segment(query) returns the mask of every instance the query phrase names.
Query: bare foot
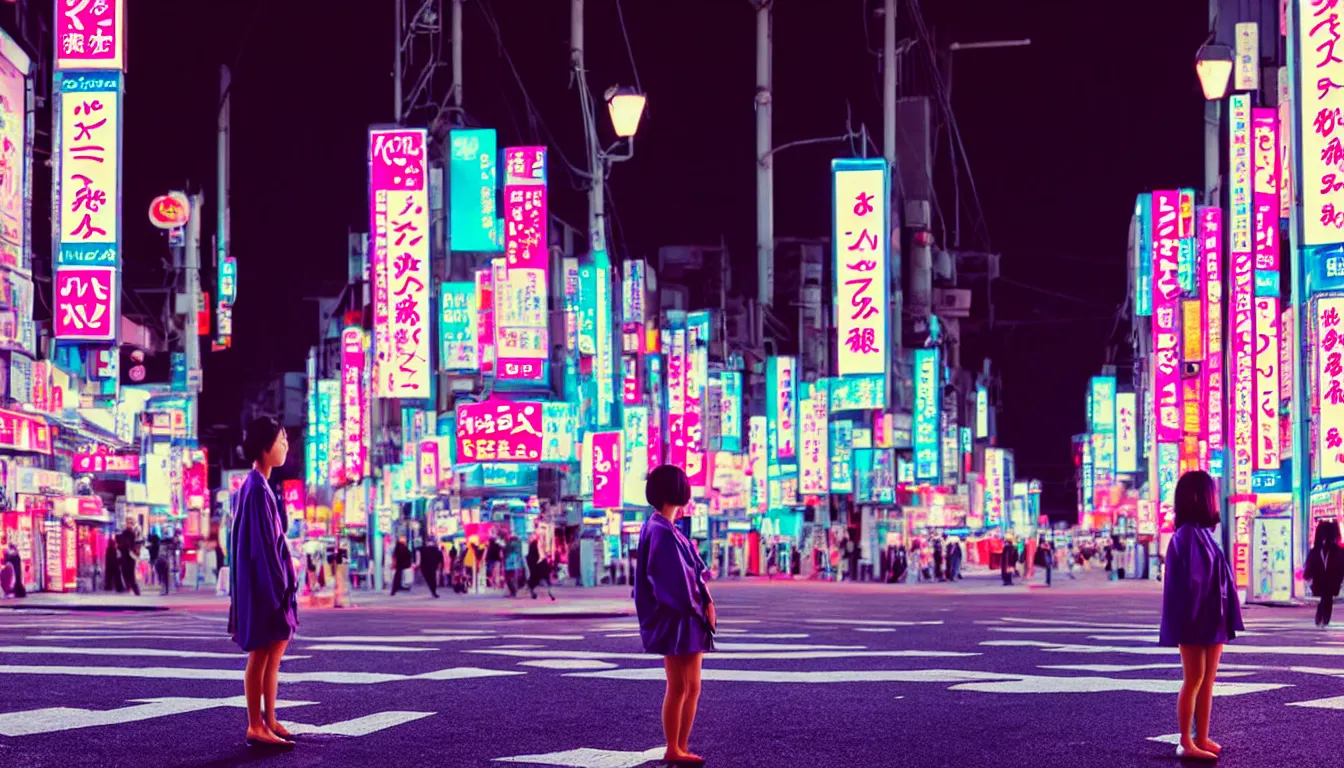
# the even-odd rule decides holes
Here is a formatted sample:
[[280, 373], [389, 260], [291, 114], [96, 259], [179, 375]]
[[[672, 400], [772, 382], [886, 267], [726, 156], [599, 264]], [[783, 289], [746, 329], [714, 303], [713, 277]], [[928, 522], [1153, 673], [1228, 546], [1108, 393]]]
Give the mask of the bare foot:
[[1205, 760], [1216, 760], [1218, 756], [1216, 753], [1208, 751], [1196, 745], [1193, 741], [1188, 740], [1182, 742], [1181, 747], [1183, 753], [1181, 756], [1186, 759]]
[[1196, 742], [1196, 746], [1215, 755], [1220, 755], [1222, 746], [1207, 737], [1204, 740]]

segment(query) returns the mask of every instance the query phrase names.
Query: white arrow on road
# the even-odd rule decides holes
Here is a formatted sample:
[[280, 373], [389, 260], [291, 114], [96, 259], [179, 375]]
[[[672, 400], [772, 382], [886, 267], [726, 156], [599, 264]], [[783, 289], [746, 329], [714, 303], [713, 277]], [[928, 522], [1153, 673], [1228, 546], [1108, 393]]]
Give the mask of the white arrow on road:
[[[103, 711], [64, 707], [49, 708], [0, 714], [0, 735], [12, 737], [41, 734], [99, 726], [116, 725], [168, 716], [224, 707], [246, 707], [245, 699], [242, 695], [224, 698], [195, 698], [177, 697], [131, 700], [132, 706]], [[317, 702], [279, 700], [277, 707], [306, 706]]]
[[421, 719], [436, 714], [432, 712], [394, 711], [387, 711], [323, 726], [309, 725], [303, 723], [280, 721], [291, 733], [300, 735], [311, 734], [356, 737], [368, 735], [389, 728]]
[[560, 766], [564, 768], [636, 768], [647, 763], [661, 759], [665, 751], [665, 747], [657, 747], [641, 752], [633, 752], [606, 750], [591, 748], [581, 748], [555, 753], [497, 758], [494, 762], [514, 763], [552, 766]]

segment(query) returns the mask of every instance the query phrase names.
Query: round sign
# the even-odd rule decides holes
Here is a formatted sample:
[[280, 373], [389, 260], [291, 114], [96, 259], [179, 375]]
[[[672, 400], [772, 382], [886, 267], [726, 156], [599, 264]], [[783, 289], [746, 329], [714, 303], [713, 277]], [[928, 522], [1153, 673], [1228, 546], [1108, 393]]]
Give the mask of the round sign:
[[149, 219], [154, 226], [161, 229], [169, 230], [184, 226], [190, 217], [190, 203], [186, 196], [178, 191], [156, 197], [151, 203], [149, 210]]

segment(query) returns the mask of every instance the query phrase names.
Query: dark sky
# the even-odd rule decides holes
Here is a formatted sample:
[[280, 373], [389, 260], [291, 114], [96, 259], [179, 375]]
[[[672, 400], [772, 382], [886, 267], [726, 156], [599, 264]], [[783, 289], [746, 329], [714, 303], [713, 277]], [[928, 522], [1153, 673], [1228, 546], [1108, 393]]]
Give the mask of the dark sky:
[[[1201, 184], [1202, 103], [1192, 65], [1208, 26], [1202, 4], [1147, 0], [1107, 6], [1063, 0], [923, 0], [937, 44], [1031, 38], [1031, 48], [958, 53], [953, 104], [979, 192], [990, 246], [1002, 255], [1003, 276], [1046, 291], [997, 286], [999, 318], [1072, 321], [1018, 326], [996, 340], [1005, 383], [1001, 444], [1017, 450], [1019, 473], [1045, 479], [1048, 504], [1070, 507], [1070, 435], [1083, 429], [1084, 380], [1105, 362], [1115, 311], [1123, 298], [1126, 233], [1134, 195], [1143, 189]], [[235, 348], [207, 359], [203, 420], [235, 422], [244, 389], [283, 370], [298, 370], [316, 331], [316, 307], [304, 297], [332, 291], [344, 280], [346, 229], [366, 227], [365, 135], [368, 124], [392, 120], [391, 3], [245, 0], [139, 0], [132, 9], [126, 108], [128, 268], [150, 274], [165, 250], [139, 212], [155, 193], [191, 179], [213, 193], [218, 64], [238, 61], [234, 77], [233, 249], [240, 266]], [[754, 12], [746, 0], [623, 1], [631, 47], [650, 105], [633, 160], [616, 167], [611, 183], [615, 251], [653, 257], [661, 244], [726, 242], [735, 255], [737, 289], [750, 291], [754, 282]], [[582, 158], [578, 95], [569, 85], [568, 3], [558, 0], [469, 0], [465, 15], [465, 104], [470, 113], [507, 143], [544, 143], [576, 163]], [[862, 0], [780, 0], [775, 11], [775, 143], [843, 133], [847, 107], [881, 141], [878, 60], [867, 51]], [[849, 150], [838, 145], [792, 149], [776, 156], [776, 232], [780, 237], [829, 234], [829, 160]], [[587, 60], [593, 92], [635, 81], [613, 0], [587, 0]], [[556, 157], [551, 170], [552, 210], [571, 223], [583, 224], [586, 202]], [[493, 7], [502, 39], [536, 109], [530, 112], [481, 6]], [[880, 49], [881, 25], [869, 17], [871, 45]], [[897, 34], [915, 36], [907, 13]]]

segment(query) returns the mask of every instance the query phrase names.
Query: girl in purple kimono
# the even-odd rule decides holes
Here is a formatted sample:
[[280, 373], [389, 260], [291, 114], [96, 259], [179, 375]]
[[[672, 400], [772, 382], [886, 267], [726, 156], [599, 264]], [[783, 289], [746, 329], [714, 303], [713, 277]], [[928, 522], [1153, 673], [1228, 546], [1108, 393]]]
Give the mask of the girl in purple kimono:
[[[1159, 643], [1164, 646], [1180, 648], [1184, 680], [1178, 697], [1177, 714], [1181, 741], [1177, 748], [1178, 756], [1206, 760], [1217, 759], [1222, 747], [1209, 738], [1213, 686], [1224, 643], [1234, 639], [1236, 632], [1244, 630], [1235, 583], [1229, 563], [1210, 532], [1220, 521], [1218, 492], [1214, 480], [1204, 471], [1183, 474], [1175, 488], [1175, 530], [1167, 551]], [[1192, 716], [1196, 735], [1190, 737]]]
[[247, 431], [243, 447], [244, 457], [254, 465], [235, 498], [229, 550], [231, 569], [229, 629], [235, 642], [249, 654], [244, 681], [248, 726], [245, 739], [247, 746], [274, 749], [293, 749], [292, 735], [276, 720], [279, 663], [297, 625], [297, 583], [284, 532], [279, 506], [269, 484], [271, 470], [286, 463], [288, 447], [286, 433], [273, 418], [254, 419]]
[[688, 742], [700, 695], [702, 653], [714, 650], [713, 637], [716, 627], [715, 608], [704, 581], [705, 566], [694, 545], [672, 524], [692, 498], [689, 481], [684, 471], [673, 465], [661, 465], [648, 475], [645, 497], [654, 510], [641, 528], [636, 569], [635, 598], [641, 638], [646, 651], [664, 656], [667, 684], [661, 717], [668, 746], [663, 760], [671, 764], [700, 765], [705, 760], [689, 751]]

